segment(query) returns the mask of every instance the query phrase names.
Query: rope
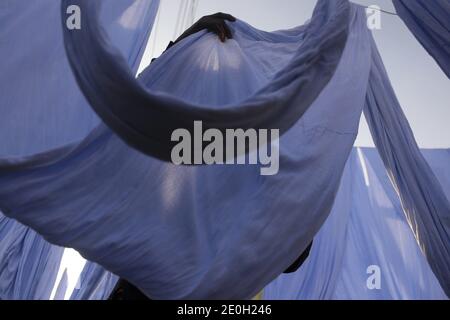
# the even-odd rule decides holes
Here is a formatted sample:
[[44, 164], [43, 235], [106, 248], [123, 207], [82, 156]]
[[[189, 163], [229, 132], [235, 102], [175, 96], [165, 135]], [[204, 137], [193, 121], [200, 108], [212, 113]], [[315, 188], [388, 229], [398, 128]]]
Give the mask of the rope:
[[397, 13], [386, 10], [368, 6], [361, 6], [367, 9], [371, 9], [377, 11], [391, 15], [398, 16], [398, 14]]

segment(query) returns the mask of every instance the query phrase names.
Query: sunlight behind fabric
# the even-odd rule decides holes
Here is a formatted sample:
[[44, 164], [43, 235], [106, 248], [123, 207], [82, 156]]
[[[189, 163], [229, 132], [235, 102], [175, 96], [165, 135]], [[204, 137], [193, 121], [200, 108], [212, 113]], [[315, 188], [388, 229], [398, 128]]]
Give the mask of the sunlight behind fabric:
[[[176, 97], [148, 90], [138, 82], [121, 55], [108, 40], [97, 21], [97, 12], [100, 6], [100, 2], [84, 0], [62, 0], [62, 12], [71, 4], [77, 4], [84, 13], [85, 21], [82, 29], [74, 31], [64, 27], [64, 37], [68, 57], [79, 85], [93, 108], [106, 124], [127, 143], [143, 153], [169, 162], [171, 151], [175, 143], [170, 140], [174, 130], [182, 128], [193, 132], [193, 121], [202, 121], [205, 128], [213, 128], [223, 131], [227, 129], [278, 129], [282, 134], [291, 128], [306, 111], [331, 78], [341, 57], [348, 33], [349, 3], [343, 0], [329, 2], [319, 1], [310, 23], [294, 34], [286, 33], [268, 33], [251, 28], [243, 23], [238, 23], [236, 29], [247, 30], [248, 35], [254, 42], [260, 40], [264, 44], [289, 43], [299, 47], [297, 51], [286, 52], [285, 57], [278, 62], [284, 62], [283, 66], [275, 65], [269, 72], [262, 70], [270, 81], [258, 82], [255, 91], [242, 90], [246, 94], [239, 100], [231, 100], [234, 95], [224, 100], [219, 100], [222, 107], [228, 104], [227, 108], [211, 108], [212, 101], [208, 101], [206, 106], [200, 102], [187, 98], [180, 99]], [[206, 32], [202, 32], [179, 44], [177, 50], [171, 50], [164, 60], [166, 66], [174, 55], [183, 48], [187, 48], [195, 41], [201, 44]], [[229, 81], [233, 81], [235, 74], [222, 72], [221, 83], [215, 78], [214, 83], [223, 86]], [[252, 72], [257, 69], [256, 63], [263, 64], [261, 60], [252, 63], [248, 57], [250, 53], [243, 50], [241, 58], [246, 60]], [[243, 72], [238, 70], [241, 84], [248, 83]], [[284, 94], [279, 94], [281, 88]]]

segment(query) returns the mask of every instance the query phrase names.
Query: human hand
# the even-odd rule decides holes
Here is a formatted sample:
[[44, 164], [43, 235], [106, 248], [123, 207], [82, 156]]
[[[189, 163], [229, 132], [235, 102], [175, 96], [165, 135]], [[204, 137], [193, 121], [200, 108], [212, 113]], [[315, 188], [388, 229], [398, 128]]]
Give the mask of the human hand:
[[232, 39], [232, 35], [231, 31], [227, 25], [226, 21], [234, 22], [237, 19], [230, 15], [221, 12], [211, 15], [205, 16], [200, 19], [192, 26], [183, 33], [175, 42], [176, 43], [189, 36], [205, 29], [216, 34], [223, 43], [228, 39]]

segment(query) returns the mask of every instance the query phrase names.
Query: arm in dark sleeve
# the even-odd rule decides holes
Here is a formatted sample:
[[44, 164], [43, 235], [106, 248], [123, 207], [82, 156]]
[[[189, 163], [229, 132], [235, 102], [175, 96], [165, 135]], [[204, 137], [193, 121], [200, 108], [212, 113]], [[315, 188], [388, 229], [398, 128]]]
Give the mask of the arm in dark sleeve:
[[284, 273], [288, 274], [289, 273], [293, 273], [297, 271], [305, 261], [308, 257], [313, 243], [312, 241], [305, 250], [299, 257], [289, 268], [284, 271]]
[[[203, 30], [207, 30], [216, 34], [223, 43], [228, 39], [232, 39], [232, 33], [228, 26], [227, 27], [226, 21], [234, 22], [237, 19], [228, 14], [222, 13], [216, 13], [216, 14], [205, 16], [200, 19], [175, 40], [170, 42], [166, 49], [166, 51], [172, 47], [172, 46], [191, 35]], [[155, 60], [153, 58], [152, 62]]]

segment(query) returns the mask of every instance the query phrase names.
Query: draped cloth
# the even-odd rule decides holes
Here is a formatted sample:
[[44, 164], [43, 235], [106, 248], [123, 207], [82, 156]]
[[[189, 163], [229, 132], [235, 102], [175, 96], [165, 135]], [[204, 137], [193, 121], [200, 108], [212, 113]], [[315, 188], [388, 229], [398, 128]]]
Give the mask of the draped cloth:
[[113, 289], [117, 281], [117, 276], [114, 275], [107, 271], [102, 267], [94, 263], [87, 263], [80, 276], [79, 281], [79, 285], [73, 291], [70, 297], [70, 300], [107, 300]]
[[[0, 5], [0, 45], [1, 49], [0, 70], [0, 108], [2, 115], [0, 119], [0, 157], [21, 157], [43, 152], [75, 142], [86, 137], [100, 122], [98, 118], [87, 103], [74, 78], [65, 52], [61, 24], [60, 1], [42, 0], [34, 1], [18, 0], [16, 1], [3, 1]], [[64, 248], [51, 245], [34, 231], [6, 217], [0, 211], [0, 299], [49, 299], [55, 282], [58, 269]], [[160, 1], [106, 0], [98, 18], [112, 41], [128, 63], [133, 73], [137, 71]], [[81, 284], [80, 290], [89, 290]], [[86, 280], [90, 273], [86, 273]]]
[[[106, 124], [125, 141], [138, 150], [165, 161], [170, 161], [171, 150], [175, 144], [171, 139], [172, 132], [179, 128], [188, 129], [192, 134], [194, 121], [202, 121], [205, 128], [212, 128], [224, 131], [228, 129], [279, 129], [282, 134], [293, 126], [317, 97], [332, 76], [341, 57], [348, 33], [349, 10], [350, 4], [346, 1], [319, 1], [309, 24], [293, 33], [284, 33], [272, 34], [243, 26], [252, 40], [264, 42], [261, 46], [297, 42], [301, 41], [301, 47], [294, 54], [288, 53], [277, 62], [266, 62], [272, 70], [261, 70], [258, 76], [272, 79], [251, 89], [246, 87], [242, 89], [242, 100], [229, 101], [222, 93], [220, 105], [230, 104], [225, 108], [209, 108], [211, 101], [190, 101], [186, 99], [177, 99], [172, 96], [153, 94], [135, 80], [126, 63], [104, 35], [97, 21], [97, 13], [100, 2], [85, 0], [62, 0], [63, 13], [70, 4], [78, 4], [85, 17], [85, 22], [80, 30], [74, 31], [64, 27], [64, 33], [67, 55], [79, 84], [92, 106]], [[255, 49], [236, 57], [237, 51], [232, 55], [237, 60], [244, 60], [251, 72], [265, 63], [268, 56], [251, 62]], [[225, 86], [237, 76], [234, 72], [221, 73], [220, 83], [216, 78], [213, 82], [216, 86]], [[182, 43], [170, 56], [177, 54], [182, 48], [188, 49], [194, 41], [205, 36], [205, 31]], [[246, 83], [241, 66], [235, 66], [242, 83]], [[170, 57], [166, 57], [164, 66], [169, 63]], [[204, 84], [209, 76], [203, 74]], [[189, 62], [199, 62], [190, 57]], [[187, 72], [186, 67], [178, 71]], [[215, 89], [204, 86], [204, 90]]]
[[450, 79], [450, 0], [393, 0], [394, 5], [399, 16], [404, 22], [418, 40], [440, 66]]
[[[136, 285], [150, 297], [155, 299], [200, 298], [250, 298], [287, 268], [307, 246], [323, 224], [331, 211], [345, 165], [356, 137], [361, 114], [365, 103], [373, 114], [372, 132], [380, 137], [383, 133], [374, 124], [380, 121], [389, 136], [396, 137], [400, 131], [409, 136], [406, 121], [390, 124], [369, 99], [371, 91], [377, 98], [389, 95], [389, 90], [377, 84], [375, 47], [367, 28], [364, 9], [343, 0], [319, 0], [310, 23], [291, 30], [268, 33], [257, 30], [241, 21], [230, 23], [234, 38], [222, 45], [214, 35], [202, 33], [186, 38], [157, 60], [136, 80], [96, 22], [97, 2], [78, 0], [87, 24], [85, 29], [64, 32], [66, 50], [78, 84], [92, 107], [106, 124], [100, 124], [82, 140], [36, 154], [0, 158], [0, 208], [4, 213], [39, 232], [51, 243], [75, 248], [84, 256]], [[206, 127], [281, 128], [284, 135], [272, 145], [279, 149], [281, 171], [275, 176], [260, 176], [260, 166], [208, 166], [180, 167], [167, 162], [169, 132], [174, 128], [189, 128], [192, 119], [205, 121]], [[418, 231], [427, 233], [429, 240], [420, 243], [442, 287], [450, 281], [444, 264], [449, 255], [442, 241], [446, 235], [448, 200], [436, 183], [431, 186], [437, 197], [418, 195], [432, 179], [412, 178], [396, 168], [415, 169], [432, 176], [418, 154], [411, 151], [394, 161], [395, 169], [388, 166], [397, 184], [416, 182], [421, 190], [398, 188], [403, 200], [417, 196], [405, 210], [410, 221], [416, 220]], [[390, 147], [414, 141], [412, 137], [392, 141], [375, 136], [384, 159]], [[127, 11], [131, 22], [148, 11], [139, 10]], [[388, 111], [399, 117], [399, 107]], [[52, 117], [44, 108], [39, 114]], [[439, 203], [440, 212], [431, 206]]]
[[[309, 257], [295, 274], [281, 275], [264, 289], [263, 299], [309, 300], [314, 299], [337, 300], [348, 299], [399, 300], [446, 299], [447, 297], [417, 244], [406, 219], [398, 196], [389, 179], [382, 161], [376, 149], [368, 148], [354, 148], [347, 162], [337, 197], [329, 217], [316, 236]], [[446, 191], [450, 197], [450, 150], [437, 150], [421, 150]], [[372, 266], [379, 267], [380, 285], [378, 289], [366, 285], [371, 273], [366, 270]]]
[[55, 282], [60, 260], [64, 249], [56, 246], [52, 246], [34, 231], [22, 225], [15, 221], [4, 216], [0, 212], [0, 300], [44, 300], [49, 299]]
[[[319, 1], [316, 15], [322, 22], [322, 17], [341, 12], [340, 7], [347, 8], [349, 18], [345, 23], [351, 30], [338, 66], [331, 80], [299, 121], [279, 139], [280, 165], [283, 169], [278, 175], [263, 177], [259, 175], [259, 166], [227, 166], [181, 167], [153, 159], [133, 150], [104, 126], [98, 127], [82, 142], [26, 158], [9, 158], [2, 160], [0, 167], [0, 205], [5, 214], [37, 230], [50, 242], [75, 248], [86, 258], [129, 280], [153, 298], [250, 298], [290, 265], [307, 246], [329, 213], [345, 162], [355, 140], [367, 86], [370, 52], [364, 11], [349, 6], [347, 1]], [[161, 92], [198, 104], [209, 96], [212, 107], [225, 109], [261, 87], [285, 85], [272, 79], [302, 50], [304, 27], [269, 35], [240, 22], [232, 25], [235, 38], [222, 45], [214, 35], [202, 34], [188, 38], [152, 64], [142, 78], [149, 91]], [[174, 86], [158, 87], [158, 83], [178, 83]], [[223, 87], [224, 79], [235, 79], [239, 79]], [[290, 193], [295, 189], [304, 191], [299, 195]], [[218, 87], [225, 91], [217, 98]], [[283, 98], [284, 89], [276, 94]], [[316, 187], [311, 188], [310, 181], [315, 181]], [[193, 75], [197, 81], [189, 81]]]
[[448, 296], [450, 296], [450, 203], [442, 187], [420, 150], [416, 142], [412, 131], [396, 97], [379, 54], [373, 44], [372, 59], [372, 67], [364, 112], [376, 146], [387, 170], [389, 177], [398, 193], [405, 215], [419, 245]]

